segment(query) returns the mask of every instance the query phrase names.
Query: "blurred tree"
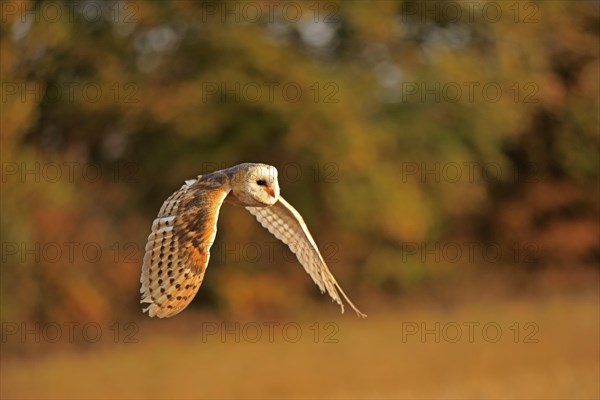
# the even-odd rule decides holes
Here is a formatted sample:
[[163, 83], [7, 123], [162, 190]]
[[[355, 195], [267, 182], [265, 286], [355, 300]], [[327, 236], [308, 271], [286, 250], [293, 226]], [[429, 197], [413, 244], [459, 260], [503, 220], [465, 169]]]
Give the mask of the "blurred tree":
[[[352, 282], [367, 293], [408, 291], [462, 270], [411, 251], [447, 241], [495, 243], [503, 248], [534, 249], [534, 264], [598, 262], [598, 176], [599, 10], [597, 2], [482, 3], [476, 7], [454, 2], [234, 2], [3, 2], [0, 32], [2, 166], [2, 318], [39, 320], [81, 318], [105, 320], [137, 311], [139, 269], [150, 224], [164, 199], [187, 178], [244, 161], [259, 161], [279, 166], [283, 192], [302, 212], [322, 248], [331, 244], [332, 268], [352, 293]], [[276, 257], [265, 257], [268, 234], [243, 211], [229, 208], [223, 212], [215, 249], [223, 243], [260, 243], [263, 255], [258, 262], [223, 251], [215, 254], [200, 294], [201, 303], [238, 313], [301, 307], [294, 299], [282, 305], [283, 293], [263, 294], [278, 280], [294, 297], [316, 290], [282, 246]], [[510, 257], [494, 265], [514, 264]]]

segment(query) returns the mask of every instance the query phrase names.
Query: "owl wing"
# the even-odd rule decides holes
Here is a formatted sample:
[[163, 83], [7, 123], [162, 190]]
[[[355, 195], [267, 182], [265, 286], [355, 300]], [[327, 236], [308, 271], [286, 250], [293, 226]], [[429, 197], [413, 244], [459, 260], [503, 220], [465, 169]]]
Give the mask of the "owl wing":
[[284, 199], [280, 197], [277, 203], [269, 207], [245, 207], [249, 212], [254, 215], [261, 224], [265, 228], [277, 238], [287, 245], [296, 256], [306, 271], [319, 287], [322, 293], [327, 291], [331, 298], [339, 304], [343, 313], [345, 308], [339, 296], [338, 290], [359, 317], [367, 317], [354, 306], [337, 282], [327, 266], [301, 215]]
[[200, 177], [188, 181], [164, 202], [154, 222], [146, 245], [140, 281], [141, 303], [150, 303], [143, 311], [148, 313], [150, 317], [158, 316], [159, 318], [170, 317], [184, 310], [195, 296], [202, 282], [208, 263], [210, 255], [209, 251], [216, 234], [216, 224], [220, 208], [228, 192], [222, 189], [219, 181]]

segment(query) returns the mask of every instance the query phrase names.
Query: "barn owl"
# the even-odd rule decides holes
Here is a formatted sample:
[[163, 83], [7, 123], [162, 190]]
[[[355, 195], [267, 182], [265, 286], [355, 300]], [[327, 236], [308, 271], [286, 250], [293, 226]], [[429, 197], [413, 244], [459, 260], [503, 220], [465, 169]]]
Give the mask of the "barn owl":
[[359, 317], [366, 317], [348, 298], [328, 268], [301, 215], [280, 194], [277, 168], [268, 165], [255, 163], [243, 163], [230, 168], [199, 176], [189, 180], [165, 201], [152, 225], [146, 246], [141, 275], [141, 303], [149, 304], [142, 310], [152, 317], [164, 318], [173, 316], [185, 309], [195, 296], [202, 282], [210, 257], [210, 248], [216, 236], [216, 224], [221, 205], [225, 202], [244, 207], [257, 218], [258, 222], [277, 238], [287, 245], [323, 293], [327, 291], [331, 298], [340, 305], [342, 314], [345, 310], [338, 290]]

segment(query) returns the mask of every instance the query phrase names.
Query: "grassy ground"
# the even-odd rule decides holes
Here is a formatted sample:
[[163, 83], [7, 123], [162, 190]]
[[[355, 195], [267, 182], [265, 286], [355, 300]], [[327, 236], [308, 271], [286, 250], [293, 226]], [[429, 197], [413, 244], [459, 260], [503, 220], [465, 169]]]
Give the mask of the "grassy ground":
[[384, 398], [519, 398], [554, 399], [599, 398], [599, 334], [598, 294], [592, 293], [528, 300], [472, 303], [444, 310], [432, 307], [389, 311], [382, 315], [372, 312], [368, 319], [360, 320], [350, 315], [321, 317], [299, 321], [279, 321], [277, 325], [264, 321], [247, 321], [222, 327], [217, 320], [206, 321], [206, 316], [191, 313], [169, 321], [145, 320], [131, 337], [138, 343], [123, 343], [123, 334], [117, 340], [105, 329], [103, 340], [84, 349], [74, 346], [63, 346], [42, 356], [3, 357], [1, 373], [1, 398]]

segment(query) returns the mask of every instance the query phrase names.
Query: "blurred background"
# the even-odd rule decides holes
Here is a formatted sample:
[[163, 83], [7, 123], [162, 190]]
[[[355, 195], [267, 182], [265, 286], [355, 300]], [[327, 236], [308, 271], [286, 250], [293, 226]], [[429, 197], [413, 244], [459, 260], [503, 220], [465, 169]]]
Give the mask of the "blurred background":
[[[599, 2], [309, 1], [138, 1], [80, 1], [6, 1], [1, 3], [1, 205], [2, 267], [0, 275], [2, 336], [1, 396], [7, 398], [37, 397], [336, 398], [410, 397], [599, 398], [599, 284]], [[187, 179], [243, 162], [261, 162], [278, 166], [283, 196], [302, 213], [338, 282], [369, 318], [359, 321], [350, 311], [343, 315], [318, 290], [291, 254], [242, 208], [223, 206], [205, 282], [187, 311], [170, 320], [149, 320], [139, 306], [139, 276], [146, 238], [162, 202]], [[265, 322], [302, 328], [298, 342], [276, 330], [274, 341], [267, 340]], [[263, 331], [260, 341], [250, 340], [255, 324]], [[473, 340], [469, 340], [468, 323], [477, 323]], [[491, 323], [500, 336], [479, 328]]]

